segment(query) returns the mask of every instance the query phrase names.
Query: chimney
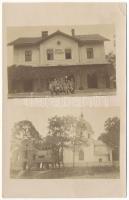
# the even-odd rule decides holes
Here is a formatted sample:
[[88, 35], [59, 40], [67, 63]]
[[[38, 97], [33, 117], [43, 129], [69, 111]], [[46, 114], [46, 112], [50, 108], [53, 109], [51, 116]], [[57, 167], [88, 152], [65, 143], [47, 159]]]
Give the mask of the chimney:
[[42, 39], [46, 39], [44, 38], [48, 37], [48, 31], [42, 31]]
[[72, 29], [71, 31], [73, 38], [75, 35], [75, 29]]

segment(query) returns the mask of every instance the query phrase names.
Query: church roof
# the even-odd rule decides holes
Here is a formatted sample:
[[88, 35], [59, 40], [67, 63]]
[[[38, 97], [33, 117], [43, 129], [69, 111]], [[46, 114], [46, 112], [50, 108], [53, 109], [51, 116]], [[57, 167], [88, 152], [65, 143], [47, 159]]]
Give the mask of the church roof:
[[15, 40], [7, 44], [9, 45], [20, 46], [29, 45], [33, 45], [41, 43], [47, 40], [48, 40], [56, 35], [61, 35], [68, 38], [73, 40], [81, 44], [87, 42], [100, 42], [109, 41], [108, 39], [98, 34], [81, 35], [77, 35], [73, 36], [70, 35], [65, 33], [58, 30], [57, 31], [47, 36], [43, 39], [42, 37], [22, 37]]

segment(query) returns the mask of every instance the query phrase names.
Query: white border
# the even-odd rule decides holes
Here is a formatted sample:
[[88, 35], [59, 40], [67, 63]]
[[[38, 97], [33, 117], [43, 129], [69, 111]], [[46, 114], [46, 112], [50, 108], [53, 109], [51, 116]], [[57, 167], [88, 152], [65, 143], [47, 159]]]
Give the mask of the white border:
[[[1, 115], [0, 116], [0, 130], [1, 128], [0, 135], [1, 136], [0, 143], [0, 174], [0, 186], [2, 186], [2, 156], [2, 23], [0, 23], [0, 54], [0, 104], [1, 102], [0, 111]], [[34, 2], [36, 3], [41, 2], [69, 2], [68, 0], [63, 1], [61, 0], [55, 1], [49, 0], [45, 1], [39, 0], [41, 1], [29, 0], [24, 0], [20, 1], [16, 0], [15, 1], [7, 0], [9, 1], [2, 0], [0, 3], [0, 22], [2, 22], [2, 3], [6, 3], [6, 2], [10, 3], [17, 2], [15, 3]], [[128, 5], [128, 1], [122, 1], [118, 0], [114, 1], [110, 0], [106, 1], [103, 0], [99, 1], [95, 0], [93, 1], [89, 0], [85, 1], [85, 0], [78, 1], [74, 0], [76, 1], [71, 0], [70, 2], [115, 2], [127, 2], [127, 6]], [[2, 195], [2, 187], [0, 187], [0, 196], [3, 200]], [[127, 23], [129, 20], [129, 15], [127, 10]], [[127, 84], [128, 86], [127, 91], [129, 95], [129, 83]], [[129, 146], [127, 149], [127, 155], [129, 155]], [[129, 185], [127, 188], [127, 195], [129, 192]], [[129, 41], [127, 37], [127, 46], [129, 45]], [[127, 106], [127, 113], [129, 112], [129, 108]], [[128, 26], [127, 28], [127, 33], [129, 33]], [[129, 67], [127, 70], [129, 76]], [[129, 126], [127, 122], [127, 131]], [[127, 182], [128, 180], [128, 172], [127, 174]], [[129, 132], [126, 137], [129, 138], [129, 135], [128, 137]], [[108, 198], [101, 198], [102, 200]], [[129, 64], [127, 60], [127, 67], [128, 65]], [[129, 160], [127, 164], [128, 166], [129, 162]], [[129, 142], [129, 140], [128, 138], [128, 142]], [[14, 199], [19, 199], [17, 198], [16, 198]], [[64, 198], [62, 199], [67, 199], [65, 198]], [[79, 198], [77, 199], [82, 199], [80, 198]], [[92, 198], [91, 198], [89, 199], [94, 199]], [[126, 199], [128, 198], [127, 196]], [[7, 197], [6, 199], [8, 199]], [[23, 197], [22, 199], [24, 199]], [[47, 197], [46, 199], [48, 199]], [[59, 199], [61, 199], [60, 197]], [[96, 199], [98, 199], [97, 197]], [[117, 197], [116, 199], [118, 199]]]

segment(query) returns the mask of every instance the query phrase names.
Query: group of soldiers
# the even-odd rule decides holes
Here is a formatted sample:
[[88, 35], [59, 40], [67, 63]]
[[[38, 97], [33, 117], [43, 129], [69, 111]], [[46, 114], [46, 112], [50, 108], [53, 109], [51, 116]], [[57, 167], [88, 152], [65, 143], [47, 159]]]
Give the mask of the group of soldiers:
[[73, 78], [68, 78], [68, 76], [63, 77], [65, 78], [54, 78], [53, 80], [49, 81], [49, 90], [51, 94], [52, 95], [56, 95], [65, 94], [65, 95], [69, 94], [73, 94], [75, 89], [74, 86], [74, 82]]

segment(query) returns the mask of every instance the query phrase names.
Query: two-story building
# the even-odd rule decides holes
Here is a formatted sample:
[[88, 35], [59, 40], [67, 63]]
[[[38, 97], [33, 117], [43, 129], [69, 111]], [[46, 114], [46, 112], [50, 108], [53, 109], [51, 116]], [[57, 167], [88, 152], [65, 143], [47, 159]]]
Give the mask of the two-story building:
[[8, 67], [8, 89], [9, 93], [42, 92], [48, 91], [49, 87], [49, 82], [53, 79], [60, 79], [65, 77], [72, 78], [74, 85], [75, 90], [83, 90], [99, 88], [102, 89], [108, 88], [112, 88], [111, 78], [112, 70], [112, 66], [105, 60], [104, 41], [110, 41], [106, 38], [98, 34], [88, 35], [76, 35], [73, 28], [70, 35], [69, 35], [60, 31], [57, 31], [49, 35], [47, 31], [42, 31], [42, 37], [31, 38], [19, 38], [8, 44], [13, 45], [14, 59], [14, 65]]

